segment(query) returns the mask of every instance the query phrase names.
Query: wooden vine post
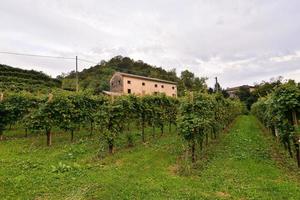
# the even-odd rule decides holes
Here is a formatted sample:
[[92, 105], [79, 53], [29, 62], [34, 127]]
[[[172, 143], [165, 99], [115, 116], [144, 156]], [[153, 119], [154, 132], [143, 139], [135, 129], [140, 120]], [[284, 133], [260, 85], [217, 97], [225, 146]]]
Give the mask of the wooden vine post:
[[53, 98], [53, 94], [51, 93], [49, 93], [48, 96], [48, 102], [51, 102]]
[[[52, 137], [51, 130], [50, 129], [46, 129], [47, 142], [47, 146], [51, 146], [52, 144]], [[53, 99], [53, 94], [51, 93], [49, 93], [48, 98], [48, 102], [51, 102]]]
[[[1, 128], [0, 133], [0, 141], [4, 140], [3, 139], [3, 131]], [[4, 95], [1, 91], [0, 96], [0, 102], [2, 102], [4, 98]]]
[[1, 91], [0, 93], [0, 102], [2, 102], [4, 98], [4, 95]]
[[300, 137], [299, 136], [295, 136], [294, 142], [296, 151], [297, 161], [298, 166], [300, 169]]
[[300, 137], [298, 133], [299, 129], [298, 131], [298, 122], [297, 115], [296, 111], [293, 110], [292, 112], [293, 126], [294, 124], [296, 134], [295, 135], [293, 138], [296, 151], [296, 155], [298, 167], [300, 168]]
[[[191, 148], [192, 158], [192, 159], [193, 164], [196, 160], [195, 152], [196, 146], [196, 142], [194, 137], [192, 140]], [[194, 107], [194, 96], [193, 92], [190, 92], [190, 102]], [[195, 129], [193, 131], [194, 133], [193, 134], [195, 138], [195, 134], [196, 130]], [[193, 111], [194, 113], [194, 110]]]

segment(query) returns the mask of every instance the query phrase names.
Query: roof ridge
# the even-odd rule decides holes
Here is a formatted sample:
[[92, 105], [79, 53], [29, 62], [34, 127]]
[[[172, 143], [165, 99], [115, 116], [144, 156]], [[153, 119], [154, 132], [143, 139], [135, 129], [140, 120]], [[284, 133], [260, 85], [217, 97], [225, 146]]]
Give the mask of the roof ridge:
[[174, 84], [178, 84], [175, 82], [166, 80], [155, 78], [144, 76], [133, 74], [122, 72], [115, 72], [115, 74], [117, 73], [122, 75], [134, 77], [143, 79], [155, 81], [167, 83]]

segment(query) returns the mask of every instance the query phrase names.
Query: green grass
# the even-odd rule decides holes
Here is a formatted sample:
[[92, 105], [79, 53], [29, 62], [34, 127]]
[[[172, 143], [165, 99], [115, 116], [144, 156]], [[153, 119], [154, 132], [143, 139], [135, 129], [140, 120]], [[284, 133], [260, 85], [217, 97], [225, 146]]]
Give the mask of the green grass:
[[185, 150], [183, 144], [178, 134], [168, 134], [158, 139], [151, 139], [147, 144], [140, 144], [140, 138], [135, 137], [136, 146], [132, 148], [125, 148], [125, 141], [118, 141], [118, 146], [123, 146], [112, 156], [106, 156], [102, 159], [97, 158], [99, 151], [103, 147], [96, 136], [89, 138], [82, 133], [76, 143], [72, 144], [68, 141], [70, 135], [60, 134], [54, 137], [53, 146], [49, 148], [45, 146], [45, 139], [44, 135], [35, 137], [11, 139], [0, 143], [0, 199], [285, 199], [300, 199], [300, 191], [299, 176], [292, 178], [290, 172], [283, 167], [279, 167], [272, 157], [271, 143], [270, 139], [264, 136], [255, 118], [248, 116], [243, 116], [238, 119], [229, 132], [221, 136], [219, 142], [209, 147], [205, 164], [199, 161], [196, 166], [202, 166], [193, 169], [191, 175], [182, 176], [177, 173], [178, 165], [178, 160]]

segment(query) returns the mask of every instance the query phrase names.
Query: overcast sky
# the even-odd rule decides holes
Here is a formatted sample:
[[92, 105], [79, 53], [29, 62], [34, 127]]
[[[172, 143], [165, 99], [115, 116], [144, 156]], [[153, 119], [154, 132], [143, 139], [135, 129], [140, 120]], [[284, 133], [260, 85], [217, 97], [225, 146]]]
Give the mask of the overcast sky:
[[[211, 86], [214, 75], [218, 77], [223, 87], [251, 84], [275, 77], [280, 75], [300, 81], [300, 0], [186, 0], [182, 1], [174, 0], [75, 0], [70, 1], [64, 0], [0, 0], [0, 51], [73, 57], [77, 55], [82, 58], [98, 62], [117, 55], [128, 56], [136, 60], [142, 60], [152, 65], [160, 66], [168, 70], [176, 67], [178, 75], [182, 70], [189, 69], [198, 76], [205, 76], [210, 78], [209, 82]], [[0, 54], [0, 63], [28, 69], [35, 69], [54, 76], [74, 69], [74, 61], [26, 57]], [[80, 61], [80, 70], [91, 65]]]

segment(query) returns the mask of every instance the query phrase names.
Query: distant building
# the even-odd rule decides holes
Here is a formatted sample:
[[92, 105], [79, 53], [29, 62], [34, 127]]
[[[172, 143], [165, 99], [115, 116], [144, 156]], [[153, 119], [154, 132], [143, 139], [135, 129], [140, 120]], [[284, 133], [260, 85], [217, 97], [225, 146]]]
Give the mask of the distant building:
[[249, 89], [250, 92], [252, 92], [256, 89], [254, 88], [256, 87], [247, 85], [243, 85], [241, 86], [229, 88], [226, 89], [226, 91], [229, 95], [230, 98], [238, 98], [237, 93], [238, 92], [240, 88], [245, 88]]
[[136, 95], [150, 95], [162, 93], [168, 96], [177, 97], [177, 86], [175, 82], [168, 81], [160, 79], [152, 78], [141, 76], [126, 73], [116, 72], [112, 77], [110, 81], [110, 91], [105, 93], [109, 95], [135, 94]]

